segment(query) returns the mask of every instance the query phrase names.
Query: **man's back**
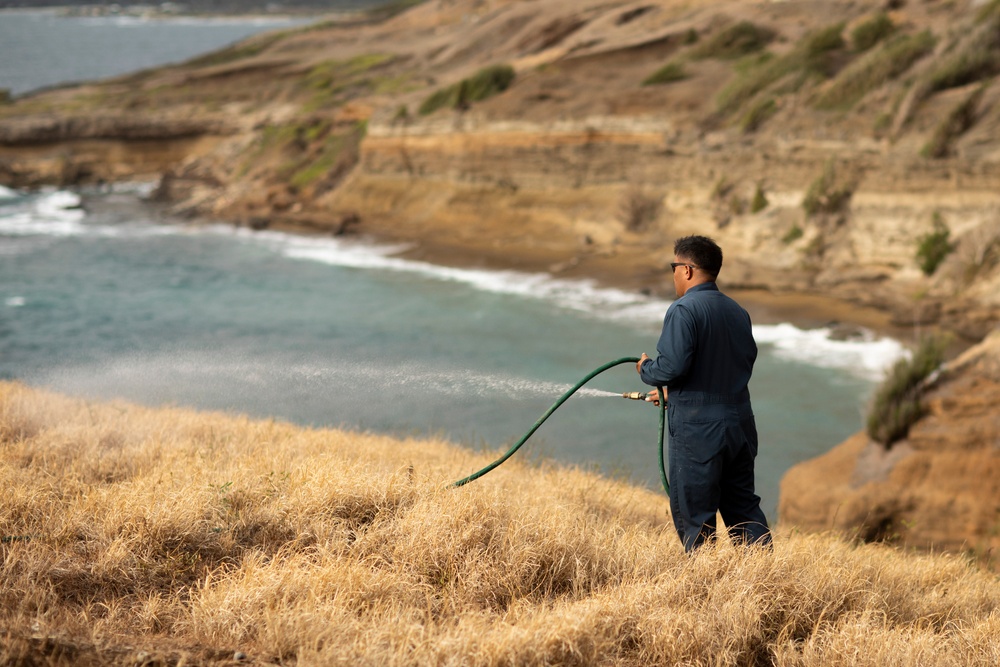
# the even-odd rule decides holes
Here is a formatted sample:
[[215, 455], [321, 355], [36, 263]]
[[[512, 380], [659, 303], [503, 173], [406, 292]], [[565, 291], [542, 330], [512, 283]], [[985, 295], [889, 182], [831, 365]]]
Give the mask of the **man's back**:
[[749, 316], [739, 304], [718, 290], [713, 281], [692, 287], [669, 308], [664, 319], [663, 331], [657, 346], [658, 356], [654, 363], [644, 366], [643, 380], [650, 384], [667, 386], [671, 403], [679, 405], [691, 402], [704, 403], [743, 403], [749, 401], [748, 385], [757, 353]]

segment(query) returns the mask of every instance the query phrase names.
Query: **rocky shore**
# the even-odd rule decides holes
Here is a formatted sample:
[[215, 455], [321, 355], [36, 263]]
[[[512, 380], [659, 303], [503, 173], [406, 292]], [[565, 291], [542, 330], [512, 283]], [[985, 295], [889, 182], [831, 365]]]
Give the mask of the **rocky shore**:
[[[155, 178], [158, 198], [172, 215], [230, 220], [233, 224], [324, 234], [352, 234], [406, 243], [406, 255], [440, 263], [539, 270], [670, 296], [664, 277], [673, 238], [690, 233], [709, 233], [727, 250], [723, 287], [746, 301], [755, 317], [821, 325], [832, 321], [860, 324], [906, 339], [931, 329], [947, 330], [972, 355], [1000, 321], [1000, 87], [992, 85], [1000, 71], [1000, 3], [765, 2], [429, 0], [407, 10], [366, 19], [335, 17], [315, 25], [259, 36], [189, 62], [110, 80], [25, 96], [0, 105], [0, 184], [17, 188]], [[797, 513], [791, 499], [787, 515], [814, 527], [831, 527], [830, 517]], [[954, 538], [926, 542], [955, 545], [968, 538], [956, 526]], [[942, 415], [966, 399], [956, 388], [957, 402], [941, 402]], [[825, 508], [843, 502], [830, 495]]]

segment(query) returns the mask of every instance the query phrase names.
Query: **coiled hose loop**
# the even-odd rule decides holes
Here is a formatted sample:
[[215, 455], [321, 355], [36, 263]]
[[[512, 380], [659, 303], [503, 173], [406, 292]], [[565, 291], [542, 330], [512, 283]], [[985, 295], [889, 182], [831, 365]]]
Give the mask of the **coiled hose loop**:
[[[504, 455], [480, 470], [453, 483], [453, 487], [460, 487], [485, 475], [509, 459], [564, 402], [592, 379], [601, 373], [616, 366], [627, 363], [635, 363], [639, 362], [639, 357], [623, 357], [600, 366], [587, 375], [560, 397]], [[663, 448], [665, 424], [665, 401], [661, 387], [656, 388], [659, 402], [658, 459], [662, 486], [669, 497], [670, 491], [666, 473]]]

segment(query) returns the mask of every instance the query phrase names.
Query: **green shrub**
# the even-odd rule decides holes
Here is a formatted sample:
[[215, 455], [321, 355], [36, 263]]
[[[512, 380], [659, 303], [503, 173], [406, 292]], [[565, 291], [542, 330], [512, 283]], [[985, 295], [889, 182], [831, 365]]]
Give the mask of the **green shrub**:
[[[367, 121], [359, 121], [349, 128], [340, 132], [331, 132], [327, 134], [318, 155], [310, 156], [306, 161], [298, 160], [287, 163], [282, 171], [286, 176], [290, 185], [300, 190], [315, 184], [324, 178], [338, 180], [357, 162], [359, 147], [367, 131]], [[320, 139], [318, 135], [313, 139]]]
[[921, 151], [921, 155], [928, 158], [941, 158], [946, 157], [951, 153], [953, 142], [975, 124], [977, 110], [985, 88], [981, 87], [951, 110], [936, 128], [931, 138]]
[[783, 244], [788, 245], [801, 238], [804, 234], [803, 229], [798, 224], [794, 224], [786, 233], [781, 240]]
[[845, 208], [853, 193], [853, 189], [850, 185], [839, 183], [833, 164], [829, 161], [825, 166], [823, 172], [809, 187], [803, 199], [802, 204], [804, 210], [809, 216], [821, 213], [833, 213], [841, 211]]
[[933, 223], [933, 230], [919, 238], [916, 253], [916, 260], [923, 273], [928, 276], [932, 275], [944, 259], [955, 249], [955, 245], [950, 241], [950, 231], [941, 218], [939, 214], [935, 213]]
[[685, 71], [682, 63], [674, 61], [667, 64], [657, 70], [642, 82], [642, 86], [656, 85], [669, 83], [685, 79], [689, 76]]
[[741, 21], [725, 28], [713, 35], [690, 53], [690, 57], [697, 59], [713, 58], [720, 59], [736, 59], [761, 50], [776, 36], [773, 31], [758, 26], [748, 21]]
[[754, 103], [744, 115], [740, 121], [740, 128], [745, 133], [751, 133], [755, 131], [768, 119], [776, 113], [777, 109], [777, 104], [773, 98], [768, 97]]
[[991, 0], [982, 6], [977, 13], [977, 22], [982, 22], [1000, 15], [1000, 0]]
[[448, 106], [454, 107], [456, 99], [456, 95], [457, 89], [453, 86], [440, 89], [433, 93], [422, 102], [417, 111], [422, 115], [427, 115], [441, 108]]
[[875, 392], [866, 418], [866, 430], [869, 437], [887, 447], [907, 436], [911, 426], [926, 412], [922, 403], [923, 383], [943, 362], [947, 340], [941, 337], [925, 337], [910, 358], [897, 361]]
[[761, 211], [767, 207], [769, 203], [763, 191], [762, 187], [758, 185], [755, 190], [750, 206], [750, 211], [755, 214]]
[[780, 57], [757, 58], [741, 63], [744, 67], [736, 79], [721, 90], [716, 99], [717, 108], [722, 114], [730, 113], [738, 109], [764, 89], [778, 80], [800, 68], [800, 64], [795, 57], [784, 56]]
[[421, 115], [426, 115], [446, 106], [458, 109], [463, 109], [473, 102], [480, 101], [502, 92], [510, 86], [516, 75], [515, 70], [510, 65], [493, 65], [480, 70], [471, 77], [462, 80], [457, 83], [437, 91], [424, 100], [418, 110]]
[[842, 70], [833, 80], [830, 85], [815, 101], [815, 107], [828, 109], [841, 108], [849, 108], [868, 92], [897, 77], [908, 69], [919, 59], [932, 51], [936, 41], [929, 30], [913, 35], [900, 35], [887, 41], [879, 48], [863, 55]]
[[514, 68], [508, 65], [494, 65], [482, 69], [468, 79], [464, 80], [467, 84], [467, 100], [471, 102], [480, 101], [506, 90], [517, 76]]
[[867, 51], [888, 37], [895, 29], [895, 25], [885, 12], [880, 12], [871, 18], [855, 27], [851, 33], [851, 44], [853, 49], [858, 52]]
[[843, 24], [839, 23], [807, 34], [789, 53], [779, 57], [767, 55], [744, 60], [737, 64], [738, 78], [721, 90], [716, 100], [718, 110], [722, 113], [730, 113], [741, 107], [760, 92], [785, 77], [792, 77], [791, 90], [796, 89], [812, 75], [826, 76], [834, 65], [830, 55], [843, 46], [842, 32]]
[[962, 86], [989, 78], [1000, 72], [1000, 14], [997, 14], [976, 28], [959, 46], [953, 53], [943, 59], [941, 63], [929, 72], [925, 82], [928, 94], [941, 90]]
[[822, 28], [807, 35], [803, 41], [802, 50], [806, 59], [806, 67], [818, 72], [825, 72], [827, 65], [823, 60], [829, 53], [845, 48], [845, 43], [842, 35], [845, 23], [841, 22]]

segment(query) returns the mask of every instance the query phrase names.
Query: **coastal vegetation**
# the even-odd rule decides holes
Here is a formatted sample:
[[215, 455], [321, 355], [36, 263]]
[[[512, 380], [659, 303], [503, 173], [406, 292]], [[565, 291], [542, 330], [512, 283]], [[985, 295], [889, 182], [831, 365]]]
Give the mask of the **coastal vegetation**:
[[889, 36], [895, 29], [895, 25], [885, 12], [879, 11], [876, 15], [856, 26], [851, 32], [850, 44], [856, 52], [865, 52]]
[[984, 92], [984, 87], [979, 87], [954, 107], [940, 122], [934, 130], [930, 139], [920, 152], [923, 156], [929, 158], [944, 158], [952, 153], [954, 141], [975, 124], [978, 108]]
[[484, 479], [457, 489], [448, 484], [493, 458], [442, 442], [416, 441], [332, 430], [302, 429], [270, 420], [74, 399], [11, 383], [0, 383], [0, 474], [6, 493], [0, 512], [0, 628], [1, 664], [305, 664], [418, 665], [687, 664], [994, 666], [1000, 656], [1000, 583], [959, 556], [925, 555], [835, 537], [778, 530], [774, 551], [736, 549], [723, 540], [687, 558], [676, 539], [662, 494], [577, 469], [513, 459]]
[[749, 21], [740, 21], [724, 28], [692, 48], [689, 55], [694, 59], [716, 58], [721, 59], [736, 59], [762, 50], [774, 39], [775, 35], [773, 31], [754, 24]]
[[683, 62], [674, 62], [672, 61], [659, 68], [642, 82], [642, 86], [656, 85], [670, 83], [682, 80], [689, 76], [684, 67]]
[[916, 260], [923, 273], [928, 276], [933, 275], [944, 260], [956, 247], [950, 239], [950, 230], [942, 219], [939, 213], [935, 213], [932, 221], [933, 229], [919, 238], [916, 253]]
[[926, 412], [922, 401], [924, 382], [942, 365], [948, 341], [945, 337], [928, 336], [923, 338], [912, 355], [895, 363], [873, 396], [866, 421], [866, 431], [871, 438], [887, 448], [908, 435], [911, 426]]
[[796, 91], [812, 78], [826, 79], [833, 74], [838, 62], [835, 54], [844, 49], [845, 45], [842, 35], [844, 23], [837, 23], [813, 31], [802, 38], [792, 49], [783, 55], [774, 55], [768, 52], [748, 56], [736, 65], [738, 76], [717, 94], [716, 103], [718, 111], [723, 114], [733, 113], [762, 91], [780, 82], [783, 92]]
[[471, 103], [487, 99], [506, 90], [512, 83], [516, 76], [515, 70], [510, 65], [498, 64], [481, 69], [472, 76], [461, 80], [454, 84], [438, 90], [425, 99], [418, 110], [421, 115], [427, 115], [441, 108], [447, 107], [454, 109], [463, 110]]
[[833, 162], [827, 161], [821, 174], [811, 183], [806, 191], [802, 201], [802, 207], [808, 216], [812, 216], [823, 213], [836, 213], [841, 211], [847, 206], [853, 193], [853, 186], [838, 174]]
[[867, 93], [906, 72], [917, 60], [926, 55], [935, 47], [936, 39], [928, 29], [912, 35], [901, 34], [886, 41], [878, 48], [865, 53], [842, 70], [822, 93], [815, 100], [816, 107], [822, 109], [839, 109], [850, 108]]

